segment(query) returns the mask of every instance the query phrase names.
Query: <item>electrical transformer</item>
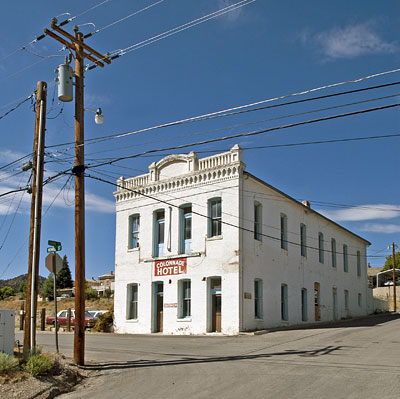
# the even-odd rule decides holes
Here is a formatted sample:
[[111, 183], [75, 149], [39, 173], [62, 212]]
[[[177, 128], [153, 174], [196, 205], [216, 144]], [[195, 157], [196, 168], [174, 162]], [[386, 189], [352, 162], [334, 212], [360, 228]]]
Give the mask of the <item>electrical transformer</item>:
[[58, 75], [58, 99], [63, 102], [69, 102], [73, 100], [73, 71], [72, 67], [68, 64], [63, 64], [58, 67], [57, 71]]

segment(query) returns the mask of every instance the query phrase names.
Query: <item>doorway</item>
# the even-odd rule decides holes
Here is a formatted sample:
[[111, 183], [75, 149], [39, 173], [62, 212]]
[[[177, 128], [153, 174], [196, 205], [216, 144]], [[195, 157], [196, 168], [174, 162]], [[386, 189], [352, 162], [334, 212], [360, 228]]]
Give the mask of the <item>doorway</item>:
[[314, 301], [315, 317], [315, 321], [319, 321], [320, 319], [320, 284], [317, 282], [315, 282], [314, 285]]
[[333, 287], [332, 291], [333, 309], [333, 320], [337, 320], [338, 319], [337, 310], [337, 291], [336, 287]]
[[221, 281], [221, 277], [214, 277], [210, 279], [210, 294], [211, 310], [210, 314], [211, 322], [211, 327], [210, 332], [221, 332], [222, 322], [222, 300]]
[[155, 282], [154, 285], [154, 326], [153, 331], [156, 332], [163, 332], [163, 282]]

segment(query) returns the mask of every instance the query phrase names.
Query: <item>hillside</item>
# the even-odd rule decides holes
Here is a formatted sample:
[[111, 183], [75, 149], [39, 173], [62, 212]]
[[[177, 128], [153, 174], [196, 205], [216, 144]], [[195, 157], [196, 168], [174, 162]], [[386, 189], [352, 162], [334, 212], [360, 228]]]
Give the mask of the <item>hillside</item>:
[[[16, 293], [19, 287], [22, 282], [27, 282], [27, 274], [24, 274], [11, 279], [5, 280], [0, 280], [0, 288], [4, 287], [9, 286], [13, 288]], [[40, 289], [41, 289], [46, 278], [39, 276], [39, 282], [38, 280], [39, 288]]]

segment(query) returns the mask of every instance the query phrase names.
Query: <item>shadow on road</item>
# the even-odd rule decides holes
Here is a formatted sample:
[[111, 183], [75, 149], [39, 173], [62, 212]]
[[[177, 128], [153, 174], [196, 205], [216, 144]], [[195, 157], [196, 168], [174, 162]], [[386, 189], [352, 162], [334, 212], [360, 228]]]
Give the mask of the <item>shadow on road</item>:
[[254, 354], [230, 356], [212, 357], [199, 358], [197, 357], [182, 357], [181, 359], [167, 360], [141, 360], [117, 362], [109, 362], [91, 363], [81, 367], [82, 369], [89, 370], [95, 370], [99, 371], [103, 370], [122, 369], [126, 369], [175, 365], [181, 365], [205, 363], [212, 363], [230, 361], [259, 359], [268, 358], [272, 358], [282, 356], [291, 356], [314, 357], [327, 355], [340, 350], [345, 346], [328, 346], [320, 349], [305, 351], [291, 350], [287, 350], [283, 352], [272, 353]]
[[[353, 319], [348, 319], [331, 322], [326, 322], [311, 324], [300, 326], [287, 327], [285, 330], [315, 329], [355, 327], [367, 327], [378, 326], [385, 323], [400, 319], [400, 313], [383, 313], [385, 314], [380, 314]], [[278, 331], [282, 329], [278, 328], [277, 329], [273, 329], [270, 331]]]

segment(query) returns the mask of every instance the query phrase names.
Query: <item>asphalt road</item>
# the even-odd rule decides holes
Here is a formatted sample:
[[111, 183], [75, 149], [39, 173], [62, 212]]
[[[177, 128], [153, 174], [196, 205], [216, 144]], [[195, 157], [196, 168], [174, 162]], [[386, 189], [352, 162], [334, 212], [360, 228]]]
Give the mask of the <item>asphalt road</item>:
[[[244, 335], [232, 337], [220, 336], [173, 336], [151, 335], [86, 334], [85, 368], [93, 375], [73, 392], [58, 397], [64, 399], [87, 398], [165, 398], [169, 399], [192, 398], [271, 398], [356, 399], [361, 398], [400, 399], [400, 315], [381, 315], [353, 321], [349, 321], [317, 328], [269, 332], [264, 335]], [[73, 353], [73, 334], [61, 333], [59, 337], [60, 351], [70, 358]], [[38, 333], [37, 341], [45, 351], [54, 351], [54, 338], [52, 332]]]

